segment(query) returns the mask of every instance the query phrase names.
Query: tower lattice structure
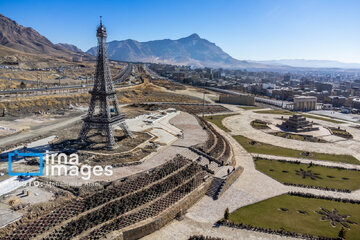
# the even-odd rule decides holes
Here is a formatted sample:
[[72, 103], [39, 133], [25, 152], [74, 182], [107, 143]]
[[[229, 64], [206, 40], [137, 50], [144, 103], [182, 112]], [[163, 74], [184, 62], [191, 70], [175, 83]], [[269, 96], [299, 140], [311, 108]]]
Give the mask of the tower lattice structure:
[[112, 148], [115, 146], [114, 131], [114, 126], [119, 125], [122, 129], [125, 135], [132, 136], [125, 122], [125, 115], [120, 110], [116, 95], [108, 62], [106, 46], [106, 38], [107, 36], [106, 29], [103, 25], [100, 16], [100, 24], [97, 30], [98, 48], [94, 87], [90, 92], [91, 95], [91, 99], [87, 116], [83, 120], [83, 125], [79, 135], [79, 140], [84, 140], [91, 129], [96, 129], [99, 131], [104, 133], [107, 138], [107, 147]]

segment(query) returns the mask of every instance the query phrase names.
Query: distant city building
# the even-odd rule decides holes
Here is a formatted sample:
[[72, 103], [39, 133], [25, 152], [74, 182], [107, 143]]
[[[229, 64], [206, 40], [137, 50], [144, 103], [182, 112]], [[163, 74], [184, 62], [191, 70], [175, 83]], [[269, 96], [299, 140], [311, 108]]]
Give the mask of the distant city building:
[[333, 87], [331, 83], [315, 82], [315, 87], [318, 92], [327, 91], [331, 93], [332, 89], [332, 87]]
[[317, 97], [311, 96], [295, 96], [294, 99], [294, 106], [293, 110], [298, 111], [309, 111], [314, 110], [316, 109]]
[[284, 77], [283, 81], [288, 82], [289, 82], [291, 78], [290, 74], [285, 74]]
[[335, 107], [340, 107], [344, 105], [346, 101], [346, 97], [342, 96], [328, 96], [326, 99], [326, 103], [330, 103], [331, 104]]
[[354, 98], [352, 101], [352, 107], [358, 109], [360, 109], [360, 98]]
[[73, 62], [82, 62], [82, 56], [73, 56], [72, 59]]
[[245, 105], [255, 105], [255, 102], [254, 97], [246, 94], [237, 95], [225, 94], [221, 94], [219, 97], [219, 102], [224, 103], [234, 104]]
[[185, 73], [181, 72], [175, 72], [172, 74], [172, 78], [177, 81], [182, 82], [183, 82], [185, 77]]

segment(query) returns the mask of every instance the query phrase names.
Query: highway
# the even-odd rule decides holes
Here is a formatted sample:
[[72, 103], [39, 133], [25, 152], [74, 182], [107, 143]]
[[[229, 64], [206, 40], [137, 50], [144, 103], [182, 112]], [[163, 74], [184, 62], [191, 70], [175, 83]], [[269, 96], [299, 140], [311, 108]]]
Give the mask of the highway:
[[132, 63], [128, 63], [127, 67], [124, 69], [117, 75], [113, 78], [115, 84], [119, 84], [120, 83], [129, 76], [130, 72], [132, 71], [133, 65]]
[[0, 146], [4, 146], [17, 143], [18, 142], [24, 141], [24, 140], [40, 136], [54, 130], [63, 129], [70, 125], [74, 124], [76, 122], [81, 120], [85, 115], [84, 114], [82, 115], [65, 119], [62, 120], [50, 125], [47, 125], [38, 129], [30, 130], [32, 131], [23, 132], [20, 134], [16, 134], [8, 136], [5, 136], [0, 139]]
[[[32, 88], [18, 89], [0, 90], [0, 95], [8, 95], [15, 94], [28, 93], [43, 92], [47, 92], [63, 90], [72, 89], [84, 89], [93, 87], [93, 84], [84, 84], [80, 85], [71, 85], [52, 87], [48, 87]], [[128, 77], [132, 69], [132, 65], [133, 64], [129, 63], [126, 68], [121, 71], [118, 75], [113, 78], [118, 80], [114, 81], [115, 83], [119, 83], [121, 82]]]

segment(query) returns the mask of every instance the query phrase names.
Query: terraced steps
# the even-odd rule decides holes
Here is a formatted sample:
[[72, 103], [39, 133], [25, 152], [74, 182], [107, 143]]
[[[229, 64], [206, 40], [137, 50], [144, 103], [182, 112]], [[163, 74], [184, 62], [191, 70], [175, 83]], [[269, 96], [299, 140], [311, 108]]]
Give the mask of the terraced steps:
[[100, 208], [104, 205], [123, 197], [145, 188], [149, 188], [159, 182], [176, 174], [183, 169], [192, 164], [190, 160], [178, 155], [174, 160], [168, 162], [146, 173], [141, 173], [134, 177], [127, 179], [120, 183], [115, 184], [111, 187], [80, 199], [70, 202], [64, 206], [57, 209], [48, 214], [30, 222], [22, 224], [6, 236], [1, 236], [0, 239], [4, 238], [5, 239], [28, 239], [47, 235], [46, 232], [53, 231], [65, 223], [70, 222], [72, 218], [82, 215], [87, 214], [88, 211], [93, 211], [98, 208]]
[[[136, 192], [114, 200], [107, 203], [98, 208], [93, 209], [59, 226], [55, 229], [53, 229], [41, 239], [72, 239], [85, 231], [117, 218], [122, 215], [135, 209], [140, 208], [144, 205], [160, 199], [166, 194], [170, 194], [189, 179], [194, 178], [193, 176], [198, 176], [201, 174], [202, 179], [206, 174], [199, 165], [193, 162], [186, 165], [172, 174], [151, 185]], [[200, 180], [196, 178], [198, 182]]]
[[231, 154], [231, 149], [230, 145], [226, 139], [214, 129], [214, 127], [204, 119], [200, 118], [200, 121], [203, 126], [207, 129], [208, 134], [208, 138], [206, 142], [205, 143], [198, 146], [196, 148], [201, 151], [215, 159], [219, 162], [225, 164], [230, 162]]
[[117, 218], [92, 231], [86, 236], [79, 239], [82, 240], [89, 240], [102, 239], [109, 233], [120, 230], [131, 225], [138, 223], [147, 219], [152, 218], [165, 211], [169, 207], [178, 201], [183, 198], [189, 193], [203, 183], [203, 179], [206, 174], [204, 171], [200, 171], [200, 172], [170, 192], [158, 199], [153, 201], [145, 207], [139, 208], [139, 209], [128, 214], [124, 214]]

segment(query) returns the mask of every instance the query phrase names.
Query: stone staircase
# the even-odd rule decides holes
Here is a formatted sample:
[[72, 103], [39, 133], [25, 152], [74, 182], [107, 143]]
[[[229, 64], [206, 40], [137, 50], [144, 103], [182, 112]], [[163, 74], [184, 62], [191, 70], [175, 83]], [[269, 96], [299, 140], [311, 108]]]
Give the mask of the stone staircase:
[[216, 162], [210, 160], [203, 156], [200, 156], [196, 162], [200, 165], [204, 166], [204, 167], [208, 166], [206, 167], [215, 173], [213, 174], [215, 174], [220, 170], [222, 166], [220, 165]]
[[207, 196], [211, 197], [215, 200], [218, 199], [219, 193], [221, 192], [223, 185], [224, 187], [225, 182], [226, 181], [220, 178], [214, 177], [212, 182], [209, 188], [206, 193]]

